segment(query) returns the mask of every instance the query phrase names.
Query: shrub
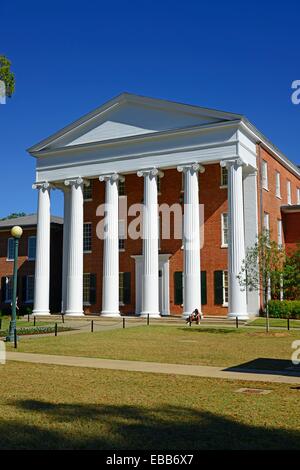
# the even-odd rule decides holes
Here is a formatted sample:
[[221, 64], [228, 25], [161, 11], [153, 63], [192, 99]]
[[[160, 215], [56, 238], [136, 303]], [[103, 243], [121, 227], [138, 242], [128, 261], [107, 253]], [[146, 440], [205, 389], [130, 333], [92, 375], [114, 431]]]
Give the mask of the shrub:
[[298, 300], [282, 300], [284, 301], [276, 300], [271, 300], [268, 302], [269, 310], [269, 315], [270, 317], [279, 318], [287, 318], [289, 317], [295, 319], [300, 319], [300, 301]]

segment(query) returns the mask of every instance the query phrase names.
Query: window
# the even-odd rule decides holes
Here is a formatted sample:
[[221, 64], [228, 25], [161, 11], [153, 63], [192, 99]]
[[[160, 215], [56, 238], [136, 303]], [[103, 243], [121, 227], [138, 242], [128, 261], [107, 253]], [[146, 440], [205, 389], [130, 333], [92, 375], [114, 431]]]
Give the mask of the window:
[[281, 247], [282, 245], [282, 221], [278, 219], [277, 222], [277, 226], [278, 242], [278, 246]]
[[90, 305], [96, 303], [96, 275], [94, 274], [88, 273], [84, 273], [83, 276], [83, 305]]
[[265, 212], [264, 213], [264, 219], [263, 228], [267, 231], [271, 230], [270, 229], [269, 218], [269, 213]]
[[92, 200], [92, 189], [93, 187], [91, 179], [89, 182], [89, 186], [84, 185], [83, 190], [83, 195], [84, 201], [91, 200]]
[[291, 183], [288, 179], [287, 184], [287, 204], [290, 205], [292, 204], [291, 197]]
[[28, 259], [31, 260], [35, 260], [36, 256], [36, 236], [30, 236], [28, 239]]
[[83, 248], [84, 252], [91, 252], [92, 248], [92, 239], [91, 234], [92, 236], [91, 230], [92, 224], [90, 223], [84, 223], [83, 230]]
[[118, 184], [118, 195], [121, 196], [125, 196], [125, 178], [121, 178], [123, 179], [119, 179]]
[[7, 249], [7, 260], [14, 260], [14, 239], [12, 238], [8, 238]]
[[26, 276], [26, 302], [33, 302], [34, 296], [34, 275], [30, 275]]
[[119, 304], [122, 305], [130, 304], [131, 300], [131, 273], [129, 272], [120, 272], [119, 275]]
[[223, 271], [223, 306], [228, 306], [228, 271]]
[[228, 185], [228, 171], [227, 167], [221, 167], [221, 187], [227, 187]]
[[8, 276], [4, 278], [5, 280], [5, 302], [7, 302], [7, 303], [12, 301], [13, 282], [13, 276]]
[[221, 213], [221, 246], [224, 247], [228, 247], [228, 215], [227, 213], [223, 213], [222, 215]]
[[281, 198], [281, 194], [280, 179], [280, 174], [277, 170], [276, 173], [276, 197]]
[[300, 205], [300, 188], [297, 188], [297, 205]]
[[177, 305], [182, 305], [183, 303], [183, 272], [174, 272], [174, 304]]
[[262, 187], [267, 190], [268, 190], [268, 167], [267, 162], [263, 160], [262, 163]]
[[125, 220], [122, 220], [122, 219], [118, 221], [119, 239], [119, 250], [125, 250]]

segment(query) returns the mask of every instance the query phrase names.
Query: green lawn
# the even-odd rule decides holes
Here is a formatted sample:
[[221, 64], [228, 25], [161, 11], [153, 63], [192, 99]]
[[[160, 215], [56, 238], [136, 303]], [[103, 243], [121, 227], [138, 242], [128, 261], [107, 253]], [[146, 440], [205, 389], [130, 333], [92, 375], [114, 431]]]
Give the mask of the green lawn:
[[[270, 328], [274, 327], [278, 328], [287, 329], [287, 319], [271, 318], [270, 319]], [[265, 326], [266, 324], [266, 319], [264, 318], [258, 318], [248, 323], [248, 325], [253, 326]], [[300, 328], [300, 320], [290, 320], [290, 328]]]
[[[300, 435], [300, 391], [295, 386], [219, 380], [156, 374], [126, 372], [10, 362], [1, 368], [0, 394], [1, 398], [0, 449], [163, 449], [299, 449]], [[254, 387], [272, 390], [269, 395], [259, 395], [235, 393], [241, 387]]]
[[[82, 333], [74, 335], [58, 335], [58, 337], [48, 337], [31, 339], [21, 338], [19, 342], [18, 351], [48, 354], [57, 354], [143, 361], [224, 366], [232, 366], [263, 358], [268, 359], [284, 359], [289, 360], [293, 351], [291, 347], [292, 341], [300, 338], [299, 331], [278, 331], [267, 334], [263, 331], [254, 329], [208, 328], [194, 326], [190, 327], [158, 326], [143, 326], [90, 333]], [[13, 345], [8, 345], [9, 350]]]
[[[32, 321], [28, 321], [25, 316], [25, 318], [19, 319], [17, 321], [17, 327], [21, 328], [26, 327], [30, 327], [34, 326], [34, 322]], [[11, 317], [2, 317], [2, 330], [5, 330], [9, 328], [10, 318]], [[43, 326], [50, 325], [54, 325], [55, 321], [49, 322], [51, 321], [42, 321], [36, 320], [36, 326]], [[62, 322], [56, 320], [58, 324]]]

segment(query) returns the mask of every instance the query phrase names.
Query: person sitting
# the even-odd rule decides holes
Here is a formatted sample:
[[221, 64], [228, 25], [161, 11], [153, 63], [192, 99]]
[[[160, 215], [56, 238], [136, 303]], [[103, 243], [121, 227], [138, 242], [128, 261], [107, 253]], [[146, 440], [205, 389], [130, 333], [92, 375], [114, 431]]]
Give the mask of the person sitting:
[[200, 321], [203, 317], [203, 315], [199, 312], [197, 308], [187, 317], [186, 323], [190, 323], [191, 325], [192, 321], [195, 321], [198, 325], [200, 322]]

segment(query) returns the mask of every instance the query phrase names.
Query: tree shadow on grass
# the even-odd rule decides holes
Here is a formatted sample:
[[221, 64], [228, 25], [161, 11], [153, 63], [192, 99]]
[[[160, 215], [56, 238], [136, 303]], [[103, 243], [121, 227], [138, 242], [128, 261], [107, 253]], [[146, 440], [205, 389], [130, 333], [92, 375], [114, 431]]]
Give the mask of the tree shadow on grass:
[[235, 334], [240, 332], [241, 330], [236, 329], [229, 327], [222, 328], [218, 327], [203, 327], [194, 325], [196, 326], [192, 327], [182, 327], [178, 328], [179, 330], [192, 333], [201, 333], [222, 334]]
[[300, 441], [300, 432], [253, 426], [242, 424], [229, 418], [185, 407], [166, 406], [155, 408], [148, 408], [133, 406], [104, 406], [73, 404], [55, 404], [47, 402], [34, 400], [18, 400], [8, 405], [17, 407], [20, 419], [0, 421], [0, 449], [100, 449], [105, 450], [156, 449], [160, 450], [201, 449], [298, 449]]

